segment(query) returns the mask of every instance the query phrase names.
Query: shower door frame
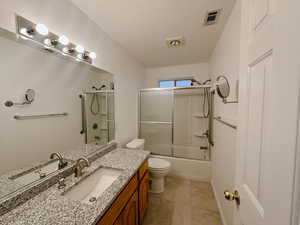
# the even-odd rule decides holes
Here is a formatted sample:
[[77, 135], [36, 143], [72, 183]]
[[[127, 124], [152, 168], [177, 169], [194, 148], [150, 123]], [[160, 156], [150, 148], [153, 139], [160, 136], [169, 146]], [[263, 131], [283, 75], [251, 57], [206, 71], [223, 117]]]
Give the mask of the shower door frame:
[[[175, 99], [174, 95], [176, 90], [181, 90], [198, 89], [202, 89], [206, 88], [209, 89], [210, 96], [212, 93], [210, 89], [213, 86], [209, 85], [198, 85], [200, 86], [180, 87], [160, 88], [148, 88], [140, 89], [138, 93], [138, 136], [140, 139], [141, 135], [141, 124], [167, 124], [171, 125], [171, 144], [173, 147], [174, 143], [174, 123], [175, 103]], [[170, 91], [172, 95], [172, 117], [171, 115], [172, 121], [170, 122], [150, 121], [141, 121], [141, 93], [144, 92], [152, 92], [154, 91]], [[208, 147], [207, 151], [209, 152], [209, 160], [198, 159], [194, 159], [182, 157], [174, 156], [174, 151], [172, 146], [171, 149], [171, 155], [164, 155], [156, 154], [151, 152], [151, 154], [162, 156], [178, 158], [185, 159], [203, 161], [211, 161], [211, 158], [210, 143], [208, 138]], [[210, 124], [210, 118], [213, 118], [211, 112], [207, 118]], [[210, 125], [209, 123], [208, 129], [210, 129]], [[209, 96], [209, 100], [211, 101], [211, 99]]]

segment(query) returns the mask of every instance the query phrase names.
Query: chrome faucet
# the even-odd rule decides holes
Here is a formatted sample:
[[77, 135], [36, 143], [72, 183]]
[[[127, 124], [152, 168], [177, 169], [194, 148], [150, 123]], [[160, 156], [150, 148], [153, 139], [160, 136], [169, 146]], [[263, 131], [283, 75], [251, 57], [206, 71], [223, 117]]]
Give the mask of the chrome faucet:
[[[84, 167], [89, 167], [91, 165], [89, 161], [86, 157], [82, 157], [78, 159], [75, 166], [75, 172], [74, 170], [75, 176], [75, 177], [79, 177], [82, 176], [83, 172], [82, 171]], [[81, 163], [83, 160], [84, 164]]]
[[55, 155], [57, 157], [59, 161], [58, 165], [58, 169], [61, 169], [67, 166], [68, 164], [69, 163], [65, 161], [62, 156], [59, 152], [55, 152], [57, 153], [53, 153], [50, 155], [50, 159], [54, 159]]

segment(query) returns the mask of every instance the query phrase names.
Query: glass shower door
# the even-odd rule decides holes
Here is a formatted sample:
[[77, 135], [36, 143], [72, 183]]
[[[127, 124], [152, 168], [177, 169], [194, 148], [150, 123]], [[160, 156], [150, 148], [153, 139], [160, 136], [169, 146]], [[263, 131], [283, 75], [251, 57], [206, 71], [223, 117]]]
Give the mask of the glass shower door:
[[145, 150], [151, 151], [153, 155], [156, 154], [168, 156], [172, 156], [173, 128], [173, 91], [171, 90], [162, 90], [156, 91], [147, 90], [140, 92], [140, 121], [139, 125], [140, 137], [147, 140], [145, 144]]

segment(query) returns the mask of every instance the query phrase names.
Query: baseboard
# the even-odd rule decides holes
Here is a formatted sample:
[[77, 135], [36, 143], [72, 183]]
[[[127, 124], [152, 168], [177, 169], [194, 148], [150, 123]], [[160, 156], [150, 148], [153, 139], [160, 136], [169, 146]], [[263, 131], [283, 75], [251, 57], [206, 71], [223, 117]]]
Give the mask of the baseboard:
[[219, 200], [218, 197], [215, 187], [213, 180], [210, 181], [210, 182], [214, 193], [218, 208], [221, 218], [223, 225], [227, 225], [225, 218], [224, 213], [223, 211]]

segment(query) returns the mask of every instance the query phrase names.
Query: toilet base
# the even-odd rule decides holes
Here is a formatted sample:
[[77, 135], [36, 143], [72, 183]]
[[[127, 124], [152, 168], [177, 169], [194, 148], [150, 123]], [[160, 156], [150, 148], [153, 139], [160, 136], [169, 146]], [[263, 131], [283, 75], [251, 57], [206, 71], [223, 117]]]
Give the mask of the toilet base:
[[164, 192], [164, 177], [151, 177], [151, 183], [150, 192], [153, 193], [158, 193], [156, 194]]

